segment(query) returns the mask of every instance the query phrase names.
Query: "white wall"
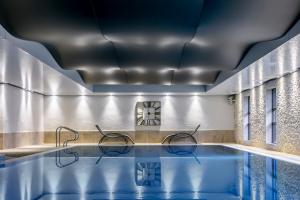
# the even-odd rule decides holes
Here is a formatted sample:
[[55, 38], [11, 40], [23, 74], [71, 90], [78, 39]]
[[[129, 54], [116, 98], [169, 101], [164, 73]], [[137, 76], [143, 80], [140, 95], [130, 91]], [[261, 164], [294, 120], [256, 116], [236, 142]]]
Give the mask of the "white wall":
[[64, 125], [72, 127], [79, 130], [95, 130], [95, 124], [100, 124], [104, 130], [124, 130], [131, 131], [135, 130], [135, 110], [136, 102], [150, 100], [161, 101], [162, 111], [162, 124], [159, 130], [185, 130], [194, 129], [197, 124], [201, 123], [201, 128], [205, 130], [234, 130], [234, 110], [233, 106], [228, 104], [225, 96], [132, 96], [119, 95], [117, 96], [49, 96], [44, 98], [45, 130], [53, 130], [60, 125]]
[[[3, 111], [4, 113], [4, 108], [3, 104], [4, 100], [4, 85], [0, 85], [0, 134], [4, 132], [4, 115]], [[2, 143], [1, 145], [0, 143], [0, 149], [1, 147]]]
[[106, 130], [126, 130], [130, 131], [135, 130], [135, 107], [137, 101], [156, 100], [161, 101], [162, 105], [162, 125], [158, 128], [161, 130], [187, 130], [192, 129], [199, 123], [201, 123], [201, 128], [205, 130], [234, 130], [233, 106], [227, 103], [225, 96], [122, 96], [48, 96], [46, 97], [6, 85], [0, 85], [0, 91], [1, 103], [0, 130], [4, 133], [31, 132], [41, 132], [44, 130], [54, 131], [59, 125], [66, 125], [81, 130], [95, 130], [94, 125], [99, 124]]
[[[0, 83], [8, 83], [33, 91], [44, 93], [49, 93], [54, 91], [58, 93], [71, 94], [87, 93], [87, 90], [55, 70], [46, 65], [36, 58], [16, 46], [8, 40], [0, 39]], [[44, 114], [44, 104], [43, 106], [44, 97], [41, 95], [23, 90], [4, 84], [0, 84], [0, 133], [36, 132], [40, 132], [44, 130], [44, 120], [43, 122]]]
[[44, 130], [43, 103], [44, 100], [42, 95], [36, 94], [15, 88], [11, 86], [5, 85], [1, 85], [0, 88], [1, 105], [0, 129], [3, 133], [33, 132], [41, 132]]
[[[43, 116], [43, 96], [36, 94], [5, 84], [0, 84], [0, 133], [36, 132], [42, 132], [44, 127]], [[1, 82], [13, 84], [28, 89], [38, 91], [42, 90], [44, 86], [43, 71], [43, 63], [38, 60], [27, 53], [17, 48], [4, 39], [0, 39], [0, 80]]]

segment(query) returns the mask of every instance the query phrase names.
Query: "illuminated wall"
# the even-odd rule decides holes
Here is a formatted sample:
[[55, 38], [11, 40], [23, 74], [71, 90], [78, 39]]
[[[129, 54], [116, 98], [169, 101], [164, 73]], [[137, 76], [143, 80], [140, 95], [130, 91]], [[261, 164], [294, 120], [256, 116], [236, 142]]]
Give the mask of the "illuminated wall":
[[4, 127], [2, 126], [4, 126], [3, 122], [4, 122], [3, 106], [1, 106], [3, 101], [4, 101], [4, 86], [2, 85], [0, 85], [0, 149], [3, 149], [3, 134], [1, 134], [5, 131], [3, 131]]
[[160, 127], [150, 127], [150, 130], [182, 130], [190, 130], [195, 128], [197, 124], [201, 123], [201, 129], [206, 130], [233, 130], [234, 126], [234, 107], [228, 103], [225, 96], [168, 96], [148, 96], [125, 95], [110, 96], [52, 96], [44, 98], [45, 106], [45, 131], [53, 131], [60, 125], [64, 125], [72, 127], [79, 130], [95, 130], [95, 124], [100, 124], [104, 130], [121, 130], [132, 131], [136, 130], [135, 123], [135, 110], [136, 102], [141, 101], [146, 101], [150, 100], [161, 101], [162, 106], [161, 117], [162, 123]]
[[[37, 144], [43, 143], [43, 135], [42, 133], [44, 129], [43, 112], [43, 96], [39, 94], [33, 93], [28, 90], [40, 90], [44, 87], [43, 74], [43, 63], [33, 57], [27, 53], [15, 47], [5, 40], [0, 39], [0, 101], [0, 144], [1, 142], [0, 148], [12, 148], [18, 146]], [[3, 83], [9, 83], [18, 86], [18, 87], [7, 84], [1, 84]], [[28, 91], [18, 88], [20, 86]]]
[[43, 135], [42, 133], [44, 129], [43, 105], [43, 96], [15, 88], [11, 86], [1, 85], [0, 96], [1, 94], [1, 103], [2, 117], [0, 118], [1, 130], [1, 134], [3, 138], [3, 148], [12, 148], [18, 146], [22, 146], [35, 144], [39, 144], [43, 143]]
[[6, 38], [9, 34], [2, 34], [0, 26], [0, 149], [5, 148], [10, 148], [27, 145], [39, 144], [43, 143], [44, 119], [44, 97], [41, 93], [50, 94], [56, 94], [57, 91], [67, 94], [70, 92], [85, 93], [87, 90], [83, 87], [56, 70], [47, 65], [40, 60], [30, 54], [17, 46], [19, 44], [28, 44], [30, 47], [30, 42], [13, 39]]

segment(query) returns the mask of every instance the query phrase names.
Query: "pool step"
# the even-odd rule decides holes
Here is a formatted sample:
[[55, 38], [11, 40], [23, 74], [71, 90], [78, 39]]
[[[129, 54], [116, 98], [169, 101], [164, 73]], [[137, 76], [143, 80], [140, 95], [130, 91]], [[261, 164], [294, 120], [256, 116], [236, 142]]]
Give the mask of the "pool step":
[[134, 199], [147, 199], [151, 200], [156, 199], [176, 199], [185, 200], [189, 199], [212, 200], [220, 199], [233, 200], [240, 200], [241, 198], [237, 196], [230, 193], [195, 193], [183, 192], [180, 192], [176, 193], [148, 193], [140, 195], [139, 195], [135, 193], [105, 193], [89, 194], [85, 195], [75, 194], [47, 194], [42, 196], [37, 200], [54, 200], [52, 199], [59, 200], [94, 200], [115, 199], [121, 200]]

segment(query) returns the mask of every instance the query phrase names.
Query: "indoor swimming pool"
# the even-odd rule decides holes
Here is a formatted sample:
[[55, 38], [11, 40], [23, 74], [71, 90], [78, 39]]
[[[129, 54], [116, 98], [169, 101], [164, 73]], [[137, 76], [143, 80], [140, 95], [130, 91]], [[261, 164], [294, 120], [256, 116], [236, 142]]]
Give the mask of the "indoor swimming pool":
[[266, 199], [270, 200], [281, 199], [300, 199], [300, 166], [298, 165], [222, 146], [189, 145], [153, 146], [78, 146], [67, 148], [57, 151], [48, 152], [11, 160], [3, 161], [0, 165], [0, 200], [29, 200], [33, 199], [50, 200], [87, 200], [114, 199], [200, 199], [211, 200]]

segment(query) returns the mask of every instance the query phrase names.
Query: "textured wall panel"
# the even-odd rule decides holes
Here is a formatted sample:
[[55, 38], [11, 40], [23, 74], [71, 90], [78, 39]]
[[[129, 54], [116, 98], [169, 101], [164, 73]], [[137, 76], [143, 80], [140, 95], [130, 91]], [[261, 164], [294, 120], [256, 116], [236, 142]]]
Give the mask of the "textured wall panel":
[[263, 86], [260, 86], [256, 88], [252, 90], [251, 89], [250, 96], [250, 141], [251, 144], [255, 144], [257, 146], [263, 146], [265, 142], [265, 100], [264, 95], [265, 97], [265, 91]]
[[298, 71], [282, 78], [278, 80], [277, 84], [278, 92], [278, 113], [277, 117], [278, 123], [278, 148], [283, 151], [288, 152], [294, 152], [300, 154], [300, 72]]
[[300, 71], [295, 72], [287, 75], [276, 80], [277, 96], [277, 144], [273, 145], [266, 145], [266, 133], [265, 104], [267, 85], [262, 85], [250, 90], [251, 102], [251, 114], [250, 118], [251, 126], [251, 137], [250, 141], [243, 141], [243, 132], [242, 125], [243, 121], [242, 116], [242, 98], [245, 93], [239, 94], [238, 93], [235, 110], [236, 128], [236, 138], [239, 143], [260, 147], [269, 148], [289, 153], [300, 154]]

